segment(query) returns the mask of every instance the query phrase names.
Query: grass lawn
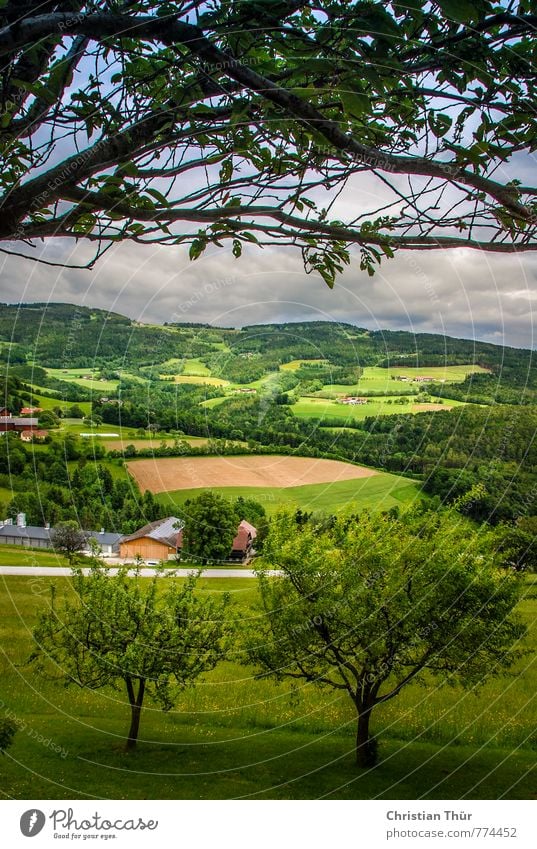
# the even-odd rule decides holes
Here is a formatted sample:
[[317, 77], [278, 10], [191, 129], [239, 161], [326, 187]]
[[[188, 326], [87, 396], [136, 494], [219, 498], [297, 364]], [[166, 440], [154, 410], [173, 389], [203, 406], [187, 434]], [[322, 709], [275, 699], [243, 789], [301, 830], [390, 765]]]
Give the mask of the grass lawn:
[[[184, 692], [176, 708], [164, 715], [149, 699], [143, 713], [138, 750], [128, 755], [122, 750], [128, 723], [127, 695], [120, 690], [86, 691], [36, 676], [24, 663], [32, 648], [31, 633], [39, 608], [47, 603], [51, 579], [8, 577], [1, 582], [0, 605], [1, 644], [0, 687], [3, 708], [21, 724], [13, 744], [1, 762], [3, 795], [7, 798], [165, 798], [226, 798], [455, 799], [536, 798], [536, 691], [537, 602], [535, 593], [520, 605], [531, 631], [526, 644], [533, 653], [520, 660], [516, 676], [490, 680], [475, 695], [457, 688], [408, 686], [399, 697], [373, 714], [373, 731], [380, 735], [380, 764], [373, 770], [356, 770], [353, 761], [354, 715], [347, 695], [334, 691], [320, 691], [301, 682], [292, 699], [289, 685], [254, 679], [252, 669], [229, 662], [219, 666], [195, 688]], [[230, 591], [236, 611], [242, 618], [250, 613], [255, 596], [255, 582], [243, 579], [212, 579], [200, 583], [200, 592]], [[58, 594], [70, 591], [68, 579], [55, 579]]]
[[[373, 510], [386, 510], [397, 505], [402, 506], [410, 503], [418, 497], [423, 497], [418, 483], [400, 476], [383, 473], [370, 477], [326, 483], [281, 488], [263, 487], [212, 487], [211, 489], [229, 498], [251, 498], [261, 503], [269, 515], [281, 507], [298, 508], [311, 511], [336, 512], [344, 510], [359, 510], [367, 507]], [[187, 499], [197, 497], [202, 490], [198, 489], [188, 489], [161, 493], [154, 495], [157, 500], [173, 513], [174, 509], [182, 506]]]
[[[401, 414], [411, 414], [424, 411], [415, 401], [415, 396], [371, 397], [367, 404], [352, 406], [341, 404], [333, 400], [322, 398], [303, 397], [290, 408], [295, 415], [302, 418], [337, 419], [344, 421], [362, 421], [368, 417]], [[465, 403], [436, 397], [434, 402], [426, 405], [427, 410], [448, 410], [452, 407]], [[403, 403], [394, 403], [398, 401]]]
[[43, 550], [16, 546], [0, 545], [0, 566], [67, 566], [68, 562], [66, 558], [49, 550]]

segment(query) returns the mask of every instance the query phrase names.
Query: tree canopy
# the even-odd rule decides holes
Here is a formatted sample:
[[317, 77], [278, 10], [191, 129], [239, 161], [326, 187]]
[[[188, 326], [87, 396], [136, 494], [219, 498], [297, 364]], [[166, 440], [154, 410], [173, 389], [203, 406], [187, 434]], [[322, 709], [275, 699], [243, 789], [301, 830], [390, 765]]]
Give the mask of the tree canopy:
[[44, 659], [48, 657], [55, 665], [55, 674], [67, 683], [94, 690], [125, 685], [131, 713], [131, 721], [127, 739], [127, 750], [136, 747], [143, 704], [147, 692], [165, 712], [173, 708], [181, 691], [192, 685], [201, 674], [214, 667], [223, 656], [225, 639], [232, 622], [225, 617], [229, 601], [228, 595], [202, 597], [196, 591], [196, 581], [194, 576], [181, 583], [172, 579], [160, 593], [158, 572], [150, 581], [136, 573], [131, 576], [126, 568], [120, 568], [116, 574], [94, 562], [87, 576], [79, 569], [73, 569], [74, 598], [57, 603], [53, 591], [50, 606], [41, 613], [33, 635], [36, 645], [32, 658], [38, 669], [51, 671]]
[[[281, 679], [297, 679], [348, 694], [357, 714], [356, 756], [359, 766], [371, 766], [377, 759], [377, 741], [370, 733], [371, 711], [394, 698], [413, 680], [427, 684], [430, 675], [474, 689], [489, 676], [504, 673], [516, 656], [516, 645], [525, 630], [512, 612], [519, 595], [518, 577], [499, 566], [494, 533], [476, 532], [462, 517], [446, 512], [409, 513], [401, 517], [360, 515], [358, 519], [340, 518], [322, 525], [309, 520], [298, 525], [293, 515], [283, 512], [272, 521], [258, 574], [262, 611], [249, 627], [247, 658], [259, 667], [262, 675]], [[269, 569], [282, 569], [280, 578], [268, 575]]]
[[244, 243], [295, 247], [302, 252], [306, 271], [318, 270], [329, 285], [351, 260], [350, 246], [359, 249], [361, 267], [372, 274], [377, 263], [401, 249], [424, 250], [462, 246], [499, 252], [536, 250], [536, 188], [524, 181], [525, 164], [535, 145], [535, 16], [532, 0], [508, 0], [502, 5], [484, 0], [410, 0], [406, 2], [257, 0], [102, 1], [4, 0], [0, 4], [0, 53], [3, 58], [0, 140], [1, 250], [41, 258], [36, 240], [57, 237], [88, 240], [96, 246], [89, 265], [112, 243], [125, 240], [163, 244], [190, 243], [190, 257], [197, 258], [207, 246], [231, 242], [233, 254], [240, 257]]
[[232, 503], [219, 494], [211, 491], [205, 491], [186, 505], [183, 530], [183, 543], [181, 557], [185, 559], [203, 564], [227, 560], [231, 552], [239, 521], [238, 512]]

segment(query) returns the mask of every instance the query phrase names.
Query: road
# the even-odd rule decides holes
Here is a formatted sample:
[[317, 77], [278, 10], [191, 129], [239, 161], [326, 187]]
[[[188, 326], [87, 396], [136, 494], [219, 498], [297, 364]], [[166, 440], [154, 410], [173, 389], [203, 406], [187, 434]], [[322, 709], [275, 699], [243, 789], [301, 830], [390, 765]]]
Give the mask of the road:
[[[69, 567], [16, 566], [0, 566], [0, 576], [68, 577], [72, 573]], [[254, 570], [244, 569], [209, 569], [202, 570], [202, 578], [256, 578]], [[190, 569], [170, 569], [174, 576], [184, 578], [197, 571]], [[153, 568], [142, 568], [139, 573], [143, 577], [152, 577], [157, 570]], [[117, 574], [118, 568], [110, 567], [110, 574]], [[279, 575], [279, 571], [269, 571], [268, 575]], [[88, 574], [90, 570], [84, 566], [83, 573]]]

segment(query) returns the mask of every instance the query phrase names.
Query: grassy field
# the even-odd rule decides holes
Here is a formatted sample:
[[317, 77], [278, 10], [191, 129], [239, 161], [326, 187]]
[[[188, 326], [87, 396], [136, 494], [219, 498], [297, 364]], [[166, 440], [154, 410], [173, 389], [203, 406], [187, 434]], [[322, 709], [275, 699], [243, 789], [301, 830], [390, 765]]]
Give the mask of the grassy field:
[[103, 393], [116, 391], [119, 381], [117, 380], [103, 380], [91, 378], [86, 380], [85, 375], [94, 375], [94, 370], [90, 368], [72, 369], [58, 369], [48, 368], [47, 373], [50, 377], [76, 384], [88, 389]]
[[211, 370], [198, 358], [188, 358], [184, 360], [184, 368], [182, 373], [186, 375], [211, 376]]
[[[409, 687], [373, 716], [373, 731], [380, 735], [381, 763], [373, 770], [356, 771], [353, 761], [354, 716], [348, 696], [301, 684], [291, 700], [290, 686], [254, 679], [252, 669], [232, 663], [221, 664], [196, 688], [185, 692], [176, 708], [165, 715], [149, 701], [143, 713], [138, 751], [127, 755], [122, 747], [129, 719], [125, 694], [120, 690], [86, 691], [37, 677], [25, 664], [32, 647], [31, 632], [39, 608], [48, 602], [49, 578], [5, 578], [0, 596], [0, 632], [3, 651], [0, 662], [0, 688], [2, 713], [16, 717], [20, 726], [11, 749], [2, 760], [2, 792], [5, 798], [161, 798], [166, 799], [205, 798], [378, 798], [391, 799], [536, 798], [536, 770], [537, 615], [536, 584], [520, 608], [531, 630], [526, 644], [532, 652], [520, 661], [516, 676], [491, 680], [475, 693], [449, 687]], [[256, 600], [254, 581], [214, 579], [199, 584], [201, 593], [230, 591], [235, 608], [244, 619]], [[59, 594], [69, 589], [68, 580], [55, 579]]]
[[67, 410], [74, 405], [78, 406], [85, 414], [89, 414], [91, 410], [91, 402], [82, 402], [66, 401], [61, 398], [52, 398], [37, 394], [32, 394], [32, 405], [40, 407], [44, 410], [49, 410], [59, 406], [63, 410]]
[[0, 545], [0, 566], [67, 566], [68, 562], [66, 558], [49, 550], [42, 550], [17, 546]]
[[[374, 510], [387, 510], [394, 506], [409, 505], [414, 499], [422, 497], [417, 482], [398, 476], [385, 473], [380, 473], [373, 477], [323, 484], [313, 484], [295, 487], [280, 488], [268, 487], [211, 487], [216, 491], [228, 498], [251, 498], [261, 503], [269, 516], [281, 507], [298, 508], [309, 511], [338, 512], [345, 510], [358, 510], [366, 508]], [[154, 497], [172, 513], [188, 499], [194, 498], [203, 490], [191, 489], [159, 493]]]
[[210, 409], [214, 407], [218, 406], [233, 397], [235, 397], [231, 395], [227, 396], [219, 397], [208, 399], [200, 403], [200, 406], [206, 407]]
[[182, 373], [184, 374], [175, 375], [174, 382], [178, 384], [183, 384], [188, 383], [192, 384], [218, 386], [229, 386], [229, 381], [216, 377], [197, 375], [189, 375]]
[[323, 387], [322, 393], [326, 396], [335, 397], [348, 394], [365, 395], [372, 392], [387, 395], [401, 395], [414, 394], [418, 390], [422, 389], [426, 391], [427, 384], [397, 381], [392, 378], [406, 376], [412, 381], [418, 377], [432, 377], [438, 382], [462, 382], [468, 374], [486, 372], [487, 370], [475, 365], [412, 368], [397, 367], [393, 368], [365, 367], [362, 376], [355, 385], [327, 384]]
[[[382, 397], [369, 399], [367, 404], [352, 406], [341, 404], [333, 400], [322, 398], [303, 397], [290, 408], [295, 415], [302, 418], [338, 419], [344, 421], [363, 421], [366, 417], [402, 414], [412, 414], [423, 411], [422, 406], [416, 403], [414, 397], [397, 396], [393, 397]], [[463, 403], [449, 399], [437, 398], [434, 403], [427, 404], [427, 410], [448, 410]], [[400, 400], [404, 403], [394, 403]]]

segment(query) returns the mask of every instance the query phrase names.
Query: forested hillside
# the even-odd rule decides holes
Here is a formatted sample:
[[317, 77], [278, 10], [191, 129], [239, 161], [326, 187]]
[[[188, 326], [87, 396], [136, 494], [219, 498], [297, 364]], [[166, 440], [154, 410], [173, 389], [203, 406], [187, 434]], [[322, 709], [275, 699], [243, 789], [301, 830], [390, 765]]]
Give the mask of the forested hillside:
[[[209, 440], [207, 450], [233, 450], [288, 453], [338, 458], [421, 480], [424, 492], [442, 502], [457, 502], [474, 491], [464, 510], [477, 521], [512, 521], [536, 513], [537, 459], [534, 437], [537, 430], [537, 383], [532, 351], [431, 334], [368, 330], [344, 323], [304, 322], [257, 325], [236, 329], [191, 324], [141, 325], [121, 315], [67, 304], [0, 306], [0, 357], [3, 383], [2, 404], [14, 410], [33, 403], [45, 407], [50, 433], [46, 447], [23, 447], [12, 436], [4, 439], [0, 485], [14, 494], [9, 511], [23, 510], [37, 522], [43, 502], [55, 504], [46, 515], [64, 518], [77, 515], [112, 528], [118, 519], [126, 529], [135, 526], [142, 509], [144, 517], [156, 515], [158, 508], [122, 480], [110, 478], [106, 450], [97, 443], [86, 443], [77, 436], [83, 430], [136, 434], [138, 440], [160, 433], [161, 445], [128, 445], [128, 458], [140, 453], [174, 454], [183, 435]], [[112, 463], [119, 463], [127, 443], [110, 444]], [[346, 396], [362, 396], [358, 406], [344, 406]], [[183, 440], [180, 452], [191, 450]], [[72, 415], [85, 416], [83, 424]]]

